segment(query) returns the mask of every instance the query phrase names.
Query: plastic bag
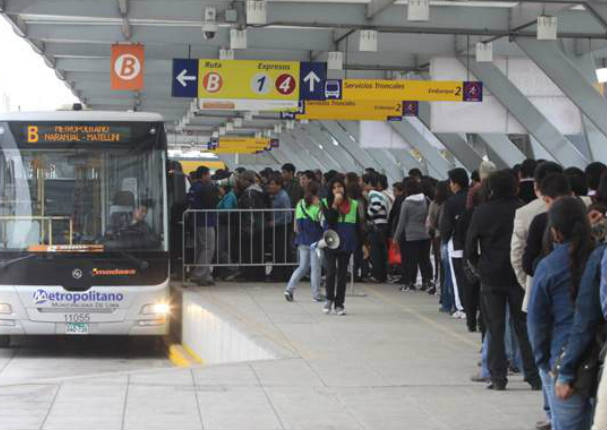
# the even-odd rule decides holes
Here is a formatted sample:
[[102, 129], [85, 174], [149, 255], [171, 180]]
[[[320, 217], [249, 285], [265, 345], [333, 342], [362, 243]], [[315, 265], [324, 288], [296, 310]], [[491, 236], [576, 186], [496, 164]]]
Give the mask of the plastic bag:
[[402, 262], [400, 250], [396, 243], [393, 240], [389, 240], [388, 247], [388, 259], [389, 265], [401, 265], [401, 260]]

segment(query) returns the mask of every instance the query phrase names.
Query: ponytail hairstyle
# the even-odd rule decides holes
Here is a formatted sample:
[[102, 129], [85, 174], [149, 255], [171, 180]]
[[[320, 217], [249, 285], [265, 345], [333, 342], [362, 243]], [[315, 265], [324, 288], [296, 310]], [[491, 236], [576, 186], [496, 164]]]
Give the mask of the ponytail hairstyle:
[[594, 247], [594, 240], [591, 233], [591, 228], [586, 213], [586, 208], [583, 202], [577, 198], [573, 197], [563, 197], [554, 202], [549, 212], [549, 225], [554, 231], [562, 236], [563, 242], [568, 242], [569, 248], [571, 282], [570, 291], [572, 300], [575, 301], [578, 291], [582, 275], [588, 258]]
[[319, 185], [316, 181], [312, 181], [307, 184], [304, 195], [304, 202], [306, 207], [308, 207], [312, 205], [314, 201], [315, 197], [317, 197], [319, 192]]

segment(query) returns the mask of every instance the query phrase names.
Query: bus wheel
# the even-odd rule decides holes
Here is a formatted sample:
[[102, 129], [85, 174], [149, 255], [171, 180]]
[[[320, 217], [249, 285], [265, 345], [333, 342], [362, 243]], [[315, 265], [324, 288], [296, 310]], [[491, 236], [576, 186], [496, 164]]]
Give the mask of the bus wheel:
[[0, 335], [0, 348], [6, 348], [10, 346], [10, 340], [11, 340], [9, 335]]

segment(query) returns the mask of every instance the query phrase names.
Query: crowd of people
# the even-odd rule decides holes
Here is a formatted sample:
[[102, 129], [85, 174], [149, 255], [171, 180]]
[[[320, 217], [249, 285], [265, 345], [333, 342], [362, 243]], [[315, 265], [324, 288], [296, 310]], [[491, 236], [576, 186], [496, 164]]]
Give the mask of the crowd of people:
[[[488, 160], [470, 175], [463, 167], [450, 170], [446, 182], [425, 176], [413, 168], [405, 179], [390, 186], [386, 176], [369, 167], [363, 174], [313, 171], [297, 172], [293, 164], [282, 165], [282, 171], [238, 171], [234, 181], [226, 180], [231, 173], [219, 170], [213, 177], [204, 166], [190, 175], [189, 208], [219, 210], [198, 220], [198, 262], [207, 263], [191, 273], [191, 280], [201, 285], [213, 284], [212, 262], [223, 261], [235, 263], [221, 273], [223, 279], [249, 281], [266, 279], [263, 255], [258, 255], [247, 241], [262, 242], [264, 228], [272, 227], [273, 255], [286, 264], [273, 267], [268, 279], [285, 283], [284, 298], [293, 302], [299, 281], [309, 279], [313, 301], [325, 302], [321, 311], [345, 316], [345, 293], [349, 274], [358, 282], [399, 285], [401, 292], [424, 291], [438, 298], [439, 310], [465, 322], [469, 332], [481, 332], [482, 345], [480, 371], [471, 378], [496, 391], [506, 390], [510, 374], [521, 372], [532, 390], [542, 391], [547, 420], [537, 423], [537, 428], [560, 430], [607, 429], [607, 372], [599, 373], [605, 353], [605, 330], [607, 315], [607, 252], [606, 248], [607, 166], [594, 162], [585, 169], [566, 168], [550, 161], [528, 159], [510, 169], [499, 170]], [[215, 252], [215, 244], [233, 240], [228, 236], [215, 238], [215, 225], [234, 222], [221, 209], [274, 209], [272, 216], [254, 218], [254, 213], [241, 213], [236, 230], [242, 235], [239, 260]], [[327, 230], [338, 236], [338, 247], [322, 246]]]

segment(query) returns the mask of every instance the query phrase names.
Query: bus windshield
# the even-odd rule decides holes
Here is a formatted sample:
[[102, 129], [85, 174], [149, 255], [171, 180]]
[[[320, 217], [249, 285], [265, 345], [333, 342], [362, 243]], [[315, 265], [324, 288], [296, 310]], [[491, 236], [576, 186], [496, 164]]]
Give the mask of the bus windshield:
[[33, 126], [0, 122], [0, 251], [61, 252], [153, 251], [166, 251], [166, 241], [164, 205], [164, 150], [157, 140], [164, 136], [160, 126], [124, 124], [116, 131], [109, 127], [103, 128], [48, 124]]

